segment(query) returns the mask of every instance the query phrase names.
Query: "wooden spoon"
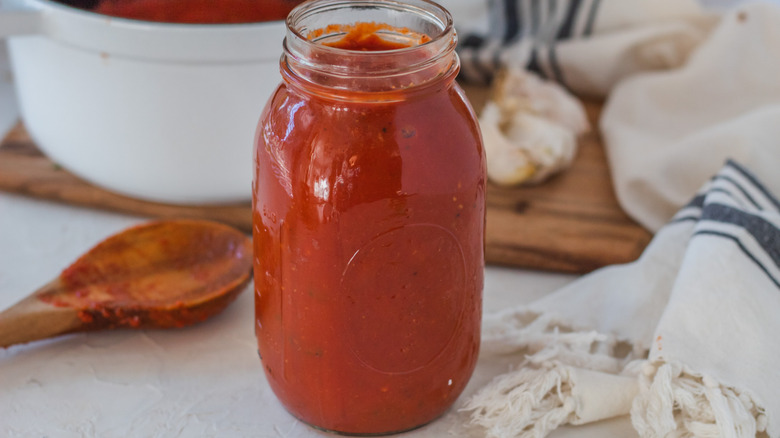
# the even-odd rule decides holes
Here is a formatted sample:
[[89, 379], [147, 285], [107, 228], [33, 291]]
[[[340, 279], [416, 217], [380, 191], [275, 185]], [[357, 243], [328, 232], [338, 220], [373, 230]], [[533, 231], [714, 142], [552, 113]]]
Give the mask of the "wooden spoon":
[[168, 220], [154, 222], [130, 228], [103, 241], [83, 255], [51, 282], [0, 314], [0, 348], [73, 332], [120, 328], [171, 328], [182, 327], [202, 321], [219, 312], [235, 299], [252, 277], [252, 241], [238, 230], [214, 222], [195, 220]]

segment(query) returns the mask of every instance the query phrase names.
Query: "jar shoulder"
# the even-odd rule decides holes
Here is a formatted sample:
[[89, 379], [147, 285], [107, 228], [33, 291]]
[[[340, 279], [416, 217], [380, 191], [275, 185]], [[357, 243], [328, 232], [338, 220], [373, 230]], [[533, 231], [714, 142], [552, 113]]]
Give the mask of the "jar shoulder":
[[284, 84], [279, 87], [266, 106], [258, 127], [258, 141], [266, 143], [266, 148], [300, 148], [309, 145], [324, 147], [333, 152], [382, 146], [391, 149], [397, 145], [407, 145], [424, 141], [429, 149], [451, 150], [460, 147], [478, 149], [482, 155], [482, 142], [476, 115], [461, 88], [454, 83], [436, 92], [390, 101], [371, 101], [356, 99], [352, 101], [325, 99], [299, 92]]

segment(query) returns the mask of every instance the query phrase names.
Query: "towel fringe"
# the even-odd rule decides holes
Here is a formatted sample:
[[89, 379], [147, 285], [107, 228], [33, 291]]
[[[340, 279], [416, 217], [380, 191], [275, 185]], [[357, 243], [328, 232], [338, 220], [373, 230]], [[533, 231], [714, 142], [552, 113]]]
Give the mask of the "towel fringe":
[[679, 365], [667, 363], [652, 364], [646, 363], [640, 375], [640, 393], [634, 401], [631, 411], [632, 424], [642, 437], [673, 437], [685, 438], [692, 437], [754, 438], [758, 432], [765, 432], [767, 422], [764, 414], [748, 395], [720, 384], [707, 376], [699, 377], [685, 373]]
[[539, 369], [523, 368], [499, 376], [470, 399], [460, 411], [472, 411], [471, 423], [479, 425], [486, 429], [487, 437], [495, 438], [504, 437], [531, 438], [542, 438], [563, 423], [571, 421], [577, 405], [571, 393], [571, 385], [568, 369], [555, 365]]
[[543, 438], [560, 425], [574, 421], [578, 402], [572, 394], [573, 385], [572, 370], [578, 368], [614, 374], [625, 374], [625, 370], [633, 370], [633, 377], [639, 370], [634, 364], [637, 358], [646, 356], [647, 350], [631, 349], [620, 357], [616, 354], [620, 342], [613, 336], [590, 330], [575, 330], [553, 315], [534, 312], [527, 309], [516, 309], [487, 318], [483, 327], [482, 354], [507, 354], [526, 353], [525, 361], [512, 371], [498, 376], [467, 401], [461, 411], [471, 411], [471, 423], [485, 428], [488, 437]]
[[489, 355], [515, 354], [519, 352], [526, 352], [528, 364], [539, 365], [551, 361], [558, 361], [564, 364], [596, 371], [619, 373], [632, 361], [646, 357], [647, 349], [636, 346], [619, 354], [620, 340], [614, 336], [591, 330], [578, 330], [565, 323], [555, 316], [547, 313], [542, 314], [526, 309], [515, 309], [486, 319], [483, 328], [481, 354]]

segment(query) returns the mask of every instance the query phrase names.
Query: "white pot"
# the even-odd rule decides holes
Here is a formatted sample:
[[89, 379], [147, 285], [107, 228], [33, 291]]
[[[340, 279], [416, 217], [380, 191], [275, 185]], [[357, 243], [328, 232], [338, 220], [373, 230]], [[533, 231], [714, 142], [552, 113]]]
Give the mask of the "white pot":
[[9, 50], [20, 109], [24, 123], [37, 145], [54, 161], [92, 183], [129, 196], [161, 202], [195, 204], [243, 201], [251, 198], [252, 151], [255, 126], [266, 101], [280, 80], [278, 64], [285, 30], [284, 21], [245, 24], [207, 25], [155, 23], [108, 17], [45, 0], [16, 0], [0, 9], [0, 37], [9, 37]]

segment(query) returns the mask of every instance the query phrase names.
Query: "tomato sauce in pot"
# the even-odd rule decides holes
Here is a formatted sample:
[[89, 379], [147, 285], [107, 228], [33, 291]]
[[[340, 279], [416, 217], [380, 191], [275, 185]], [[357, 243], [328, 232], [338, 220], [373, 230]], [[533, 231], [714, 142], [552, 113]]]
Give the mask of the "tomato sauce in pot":
[[62, 3], [70, 4], [102, 14], [117, 17], [147, 21], [174, 23], [203, 24], [220, 24], [243, 23], [283, 20], [291, 10], [304, 0], [98, 0], [62, 0]]

